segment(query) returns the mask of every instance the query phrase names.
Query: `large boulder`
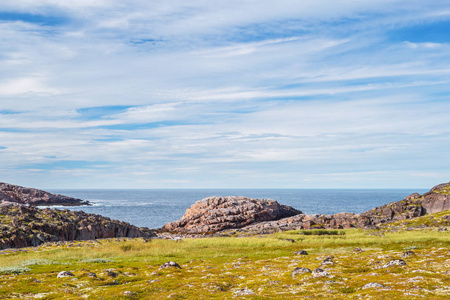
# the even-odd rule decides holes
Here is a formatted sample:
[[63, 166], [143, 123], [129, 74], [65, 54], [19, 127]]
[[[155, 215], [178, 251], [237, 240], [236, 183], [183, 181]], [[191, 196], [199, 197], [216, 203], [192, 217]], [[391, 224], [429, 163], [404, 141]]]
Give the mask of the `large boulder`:
[[87, 201], [62, 195], [55, 194], [51, 193], [41, 190], [32, 188], [28, 188], [10, 184], [0, 182], [0, 203], [5, 202], [11, 202], [23, 204], [38, 205], [46, 206], [51, 205], [73, 206], [84, 205], [89, 205], [91, 204]]
[[301, 214], [301, 212], [291, 207], [279, 204], [277, 201], [269, 199], [253, 199], [245, 197], [240, 197], [231, 196], [227, 197], [211, 197], [198, 201], [189, 208], [180, 220], [166, 224], [161, 230], [166, 232], [196, 234], [205, 233], [212, 233], [226, 229], [239, 228], [246, 226], [250, 224], [265, 221], [275, 220]]

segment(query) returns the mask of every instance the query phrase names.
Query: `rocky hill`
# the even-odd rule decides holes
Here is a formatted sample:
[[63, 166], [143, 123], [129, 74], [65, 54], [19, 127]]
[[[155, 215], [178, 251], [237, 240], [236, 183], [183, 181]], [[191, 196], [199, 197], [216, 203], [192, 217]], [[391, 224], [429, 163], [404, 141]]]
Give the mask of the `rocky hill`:
[[0, 182], [0, 203], [5, 202], [11, 202], [23, 204], [38, 205], [42, 206], [51, 205], [73, 206], [84, 205], [91, 205], [88, 201], [50, 193], [42, 190], [32, 188], [28, 188], [10, 184]]
[[[313, 215], [304, 214], [290, 207], [284, 206], [287, 209], [285, 213], [275, 214], [268, 214], [266, 209], [259, 200], [240, 197], [215, 197], [202, 200], [192, 206], [179, 221], [168, 223], [159, 231], [163, 232], [192, 234], [220, 232], [226, 229], [243, 232], [269, 233], [277, 231], [303, 229], [327, 229], [358, 228], [373, 228], [380, 224], [413, 218], [450, 209], [450, 182], [433, 187], [429, 192], [422, 195], [415, 193], [400, 201], [394, 202], [381, 206], [360, 214], [350, 213], [340, 213], [332, 215], [317, 214]], [[275, 211], [278, 206], [283, 206], [272, 199], [269, 211]], [[257, 207], [249, 206], [249, 203], [259, 203]], [[254, 217], [262, 214], [265, 217]], [[238, 200], [245, 199], [245, 201]]]
[[153, 231], [147, 228], [139, 228], [128, 223], [115, 220], [98, 215], [85, 213], [81, 211], [75, 211], [52, 209], [49, 208], [41, 209], [31, 206], [8, 202], [5, 202], [0, 205], [0, 249], [32, 246], [36, 246], [45, 242], [67, 241], [78, 240], [89, 240], [103, 238], [126, 237], [143, 237], [147, 238], [156, 236]]

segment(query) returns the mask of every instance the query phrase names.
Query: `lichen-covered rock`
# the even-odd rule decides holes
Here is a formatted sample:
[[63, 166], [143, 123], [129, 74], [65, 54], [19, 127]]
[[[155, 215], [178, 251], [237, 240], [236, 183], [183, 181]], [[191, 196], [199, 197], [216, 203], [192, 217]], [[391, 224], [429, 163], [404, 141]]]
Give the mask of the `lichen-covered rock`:
[[172, 261], [168, 261], [170, 262], [167, 262], [162, 265], [161, 265], [159, 269], [172, 268], [170, 267], [181, 269], [181, 266], [177, 263]]
[[406, 262], [404, 260], [400, 259], [395, 259], [390, 261], [384, 265], [383, 264], [383, 268], [385, 268], [393, 266], [401, 266], [406, 265]]
[[295, 255], [308, 255], [307, 251], [303, 250], [300, 250], [293, 253]]
[[375, 288], [384, 288], [384, 286], [379, 283], [373, 282], [369, 283], [368, 283], [362, 287], [362, 289]]
[[308, 268], [300, 267], [295, 268], [292, 272], [291, 275], [293, 277], [295, 277], [297, 275], [307, 273], [312, 273], [312, 271]]
[[58, 273], [57, 278], [72, 277], [76, 276], [75, 275], [69, 271], [62, 271]]
[[77, 206], [80, 205], [91, 205], [88, 201], [83, 200], [61, 195], [50, 193], [42, 190], [30, 188], [23, 187], [6, 183], [0, 182], [0, 202], [11, 202], [23, 204], [38, 205], [44, 206], [47, 205]]
[[312, 274], [314, 278], [323, 277], [327, 277], [331, 275], [325, 270], [318, 268], [316, 268], [316, 269], [312, 271]]
[[300, 214], [301, 212], [291, 207], [279, 204], [277, 201], [269, 199], [253, 199], [245, 197], [238, 197], [230, 196], [228, 197], [212, 197], [201, 200], [192, 205], [186, 212], [180, 220], [166, 224], [161, 230], [169, 232], [186, 233], [211, 233], [231, 228], [240, 228], [253, 223], [272, 220], [275, 220]]

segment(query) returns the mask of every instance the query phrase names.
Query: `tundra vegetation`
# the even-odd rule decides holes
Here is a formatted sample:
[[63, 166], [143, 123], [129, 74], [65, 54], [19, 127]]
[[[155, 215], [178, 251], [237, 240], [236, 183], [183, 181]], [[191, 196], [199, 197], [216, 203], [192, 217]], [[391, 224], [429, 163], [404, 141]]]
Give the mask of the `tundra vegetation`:
[[[376, 229], [314, 230], [294, 230], [264, 235], [174, 239], [118, 238], [81, 241], [46, 243], [36, 247], [0, 250], [0, 299], [242, 299], [450, 299], [450, 210], [382, 225]], [[177, 263], [181, 268], [173, 264], [162, 265], [170, 261]]]

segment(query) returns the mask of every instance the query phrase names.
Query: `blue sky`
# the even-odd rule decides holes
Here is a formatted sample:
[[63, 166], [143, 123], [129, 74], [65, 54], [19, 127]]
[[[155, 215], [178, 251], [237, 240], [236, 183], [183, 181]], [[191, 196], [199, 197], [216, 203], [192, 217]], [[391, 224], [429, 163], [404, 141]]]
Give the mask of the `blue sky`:
[[352, 1], [348, 0], [258, 1], [250, 0], [204, 1], [80, 0], [73, 3], [55, 0], [0, 1], [0, 181], [42, 188], [427, 188], [450, 179], [450, 3], [446, 1]]

